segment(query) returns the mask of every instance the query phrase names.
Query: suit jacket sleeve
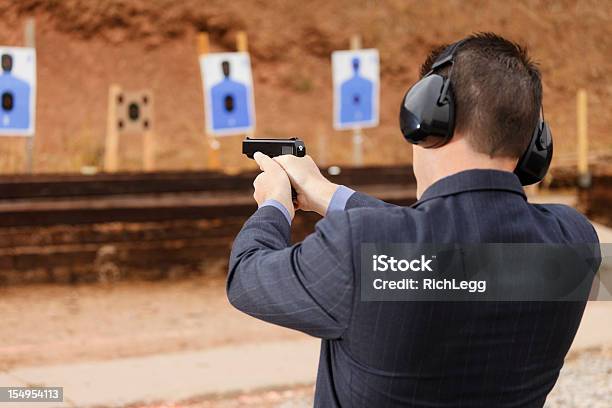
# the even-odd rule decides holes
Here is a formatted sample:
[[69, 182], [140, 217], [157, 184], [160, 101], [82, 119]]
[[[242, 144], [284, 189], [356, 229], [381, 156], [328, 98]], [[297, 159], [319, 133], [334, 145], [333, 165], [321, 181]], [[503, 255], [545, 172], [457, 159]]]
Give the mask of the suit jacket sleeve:
[[280, 210], [270, 205], [258, 209], [245, 224], [234, 242], [230, 258], [227, 292], [230, 303], [240, 310], [252, 316], [265, 321], [304, 332], [317, 337], [331, 339], [340, 337], [348, 325], [350, 318], [354, 288], [353, 267], [348, 216], [346, 212], [335, 212], [317, 223], [315, 231], [300, 243], [290, 246], [290, 227]]

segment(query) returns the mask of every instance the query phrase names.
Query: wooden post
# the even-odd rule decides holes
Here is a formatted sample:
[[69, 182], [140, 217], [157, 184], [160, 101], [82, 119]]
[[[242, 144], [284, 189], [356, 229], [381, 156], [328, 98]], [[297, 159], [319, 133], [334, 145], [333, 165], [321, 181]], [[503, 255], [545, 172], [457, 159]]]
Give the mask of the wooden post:
[[247, 35], [245, 31], [238, 31], [236, 35], [236, 48], [238, 52], [248, 52], [248, 42]]
[[200, 32], [197, 37], [198, 47], [198, 54], [200, 55], [204, 55], [208, 53], [209, 53], [209, 38], [208, 33], [204, 32]]
[[[35, 133], [30, 136], [26, 136], [25, 147], [25, 169], [26, 173], [32, 173], [33, 169], [33, 155], [34, 149]], [[24, 36], [24, 42], [26, 47], [35, 48], [35, 22], [34, 18], [28, 18], [25, 23]]]
[[154, 100], [152, 93], [151, 96], [147, 98], [146, 104], [148, 108], [148, 114], [147, 122], [143, 123], [144, 128], [143, 137], [143, 168], [145, 172], [151, 172], [155, 170], [156, 148], [156, 143], [157, 141], [154, 129], [155, 125]]
[[149, 172], [154, 171], [155, 169], [156, 140], [154, 131], [151, 128], [143, 133], [143, 165], [144, 171]]
[[[363, 132], [361, 127], [357, 127], [353, 129], [352, 144], [353, 142], [353, 162], [355, 166], [363, 166]], [[353, 35], [350, 40], [350, 48], [353, 50], [357, 50], [362, 48], [361, 39], [360, 35]]]
[[114, 84], [109, 87], [109, 93], [107, 119], [107, 127], [105, 141], [104, 168], [104, 172], [115, 172], [118, 168], [118, 154], [119, 142], [115, 104], [116, 97], [121, 93], [121, 89], [118, 85]]
[[325, 136], [325, 128], [322, 124], [318, 124], [316, 133], [317, 143], [317, 155], [316, 159], [317, 163], [320, 167], [324, 167], [327, 163], [327, 153], [330, 147], [327, 142], [328, 142]]
[[350, 48], [353, 50], [357, 50], [362, 48], [362, 44], [361, 37], [360, 35], [352, 35], [350, 41]]
[[[238, 31], [236, 35], [236, 50], [239, 52], [248, 52], [248, 42], [247, 35], [245, 31]], [[252, 131], [247, 134], [247, 136], [252, 137], [253, 137], [253, 133]]]
[[[236, 50], [239, 52], [248, 52], [248, 39], [246, 31], [240, 31], [236, 32]], [[241, 148], [242, 138], [233, 138], [233, 142], [231, 144], [232, 151], [236, 151], [240, 152]], [[248, 132], [244, 136], [252, 138], [254, 137], [254, 129]], [[240, 166], [236, 166], [233, 170], [236, 173], [240, 171]]]
[[[220, 158], [220, 144], [215, 136], [208, 134], [205, 126], [204, 133], [206, 143], [207, 169], [216, 170], [221, 167]], [[210, 43], [208, 33], [204, 32], [199, 32], [197, 38], [198, 56], [201, 57], [210, 52]]]
[[587, 106], [587, 93], [585, 89], [579, 89], [577, 93], [577, 132], [578, 162], [577, 166], [578, 182], [579, 187], [584, 188], [590, 187], [591, 181], [591, 175], [589, 171], [588, 151], [589, 151], [588, 141]]

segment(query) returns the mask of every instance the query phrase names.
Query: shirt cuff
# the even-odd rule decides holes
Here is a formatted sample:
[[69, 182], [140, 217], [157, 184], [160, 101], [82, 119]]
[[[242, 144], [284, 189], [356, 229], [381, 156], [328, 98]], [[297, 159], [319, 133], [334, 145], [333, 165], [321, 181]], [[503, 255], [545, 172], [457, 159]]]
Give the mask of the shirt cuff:
[[273, 199], [268, 199], [258, 207], [261, 208], [267, 206], [271, 206], [276, 208], [280, 210], [283, 214], [290, 226], [291, 224], [291, 217], [288, 209], [282, 204], [278, 201]]
[[341, 211], [345, 210], [346, 204], [349, 199], [355, 192], [354, 190], [342, 185], [337, 188], [332, 197], [329, 205], [327, 211], [328, 214], [331, 211]]

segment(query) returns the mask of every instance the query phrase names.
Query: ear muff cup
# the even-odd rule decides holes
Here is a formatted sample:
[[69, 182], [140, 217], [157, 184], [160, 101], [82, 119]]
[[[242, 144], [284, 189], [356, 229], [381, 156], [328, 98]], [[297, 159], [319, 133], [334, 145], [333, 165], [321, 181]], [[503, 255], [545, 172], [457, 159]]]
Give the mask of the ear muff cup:
[[445, 96], [441, 97], [446, 80], [442, 75], [432, 74], [417, 82], [404, 96], [400, 110], [400, 128], [405, 139], [409, 142], [425, 148], [433, 148], [441, 146], [447, 143], [453, 135], [455, 114], [454, 109], [454, 100], [451, 87], [449, 85]]
[[530, 185], [539, 182], [543, 179], [549, 168], [553, 154], [553, 143], [551, 130], [546, 122], [539, 120], [538, 124], [530, 141], [529, 145], [517, 163], [514, 173], [517, 175], [522, 185]]

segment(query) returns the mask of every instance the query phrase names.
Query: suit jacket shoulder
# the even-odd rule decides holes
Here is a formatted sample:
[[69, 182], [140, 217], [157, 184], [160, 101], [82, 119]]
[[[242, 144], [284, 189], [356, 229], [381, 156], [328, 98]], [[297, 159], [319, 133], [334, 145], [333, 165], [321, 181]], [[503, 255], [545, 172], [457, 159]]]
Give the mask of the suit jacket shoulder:
[[552, 216], [556, 219], [559, 227], [566, 238], [566, 242], [571, 243], [599, 243], [599, 238], [591, 222], [582, 214], [575, 209], [566, 205], [558, 204], [533, 204], [534, 208], [545, 214]]

